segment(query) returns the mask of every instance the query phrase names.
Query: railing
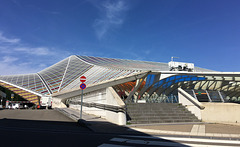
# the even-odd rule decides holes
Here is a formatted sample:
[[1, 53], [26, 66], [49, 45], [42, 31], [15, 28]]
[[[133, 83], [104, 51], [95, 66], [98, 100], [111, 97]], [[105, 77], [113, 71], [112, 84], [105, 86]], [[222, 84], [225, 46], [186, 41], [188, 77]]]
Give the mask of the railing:
[[[105, 110], [116, 112], [121, 112], [125, 113], [126, 111], [126, 107], [124, 106], [116, 106], [104, 104], [94, 103], [89, 103], [83, 102], [83, 106], [88, 107], [92, 107]], [[79, 101], [69, 101], [69, 104], [80, 105], [81, 105], [81, 102]]]
[[180, 88], [178, 88], [178, 92], [181, 94], [193, 104], [196, 106], [200, 109], [201, 109], [201, 110], [205, 108], [199, 101], [194, 98], [189, 94], [187, 92]]

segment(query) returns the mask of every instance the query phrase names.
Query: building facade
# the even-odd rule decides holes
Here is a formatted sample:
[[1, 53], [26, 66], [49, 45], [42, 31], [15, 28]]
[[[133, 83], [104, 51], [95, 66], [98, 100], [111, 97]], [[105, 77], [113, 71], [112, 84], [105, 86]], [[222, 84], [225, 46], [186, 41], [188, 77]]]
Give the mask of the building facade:
[[179, 103], [179, 94], [178, 89], [181, 88], [193, 98], [199, 102], [218, 102], [222, 103], [238, 101], [240, 96], [240, 73], [234, 72], [218, 72], [202, 68], [196, 67], [192, 64], [176, 62], [172, 61], [168, 63], [153, 62], [132, 60], [95, 57], [73, 55], [39, 72], [31, 74], [13, 75], [0, 75], [0, 86], [9, 90], [36, 105], [41, 105], [41, 97], [48, 97], [53, 98], [54, 106], [59, 107], [67, 106], [71, 103], [79, 101], [79, 88], [80, 82], [79, 77], [83, 75], [87, 78], [86, 82], [87, 88], [84, 92], [86, 98], [85, 102], [109, 105], [108, 104], [114, 105], [114, 104], [108, 97], [119, 97], [121, 102], [117, 103], [121, 105], [128, 103]]

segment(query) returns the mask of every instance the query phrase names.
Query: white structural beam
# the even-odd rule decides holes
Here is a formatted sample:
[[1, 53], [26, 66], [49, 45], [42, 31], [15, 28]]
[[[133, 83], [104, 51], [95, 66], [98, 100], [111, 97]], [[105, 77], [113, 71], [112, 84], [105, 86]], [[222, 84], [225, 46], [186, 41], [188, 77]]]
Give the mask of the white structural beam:
[[[105, 88], [113, 86], [135, 80], [140, 79], [146, 76], [146, 75], [150, 73], [150, 71], [145, 71], [147, 72], [142, 72], [131, 75], [126, 76], [110, 80], [102, 82], [95, 84], [87, 85], [87, 88], [82, 92], [85, 93], [86, 93], [94, 91]], [[52, 97], [56, 98], [61, 99], [62, 102], [66, 100], [67, 99], [80, 95], [80, 88], [76, 88], [74, 89], [63, 91], [58, 92], [60, 93], [56, 93], [52, 94]]]
[[70, 56], [68, 60], [68, 62], [64, 72], [64, 74], [61, 81], [60, 85], [58, 89], [58, 93], [60, 90], [63, 82], [68, 69], [69, 63], [70, 65], [71, 57], [73, 56]]
[[202, 76], [200, 75], [205, 76], [220, 76], [229, 77], [233, 77], [235, 76], [240, 77], [240, 72], [193, 72], [177, 71], [158, 71], [161, 72], [163, 74], [169, 74], [184, 75], [197, 75]]

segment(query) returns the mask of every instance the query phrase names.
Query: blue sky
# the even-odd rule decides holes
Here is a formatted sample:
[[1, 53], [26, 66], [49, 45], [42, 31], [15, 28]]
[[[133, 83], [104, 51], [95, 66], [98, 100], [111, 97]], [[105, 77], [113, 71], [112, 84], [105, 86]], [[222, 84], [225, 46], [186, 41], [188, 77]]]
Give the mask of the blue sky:
[[240, 0], [67, 0], [4, 0], [0, 0], [0, 75], [31, 73], [37, 72], [71, 55], [81, 55], [127, 59], [142, 60], [160, 62], [169, 62], [172, 56], [181, 57], [176, 61], [187, 62], [192, 62], [196, 66], [219, 71], [223, 71], [240, 72]]

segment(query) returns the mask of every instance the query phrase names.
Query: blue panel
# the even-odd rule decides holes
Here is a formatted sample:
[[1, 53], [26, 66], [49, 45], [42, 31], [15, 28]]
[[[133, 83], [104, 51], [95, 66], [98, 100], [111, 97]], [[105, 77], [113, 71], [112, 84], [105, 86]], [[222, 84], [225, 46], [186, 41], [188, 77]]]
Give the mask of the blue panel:
[[166, 78], [166, 82], [170, 81], [169, 80], [169, 78]]
[[179, 82], [185, 81], [184, 78], [181, 78], [180, 80], [179, 78]]
[[165, 84], [161, 87], [166, 88], [167, 86], [167, 84]]
[[167, 87], [170, 87], [173, 83], [174, 82], [169, 82], [167, 85]]
[[149, 74], [147, 77], [145, 86], [148, 87], [153, 84], [154, 80], [156, 76], [156, 75]]
[[169, 82], [165, 84], [164, 83], [163, 88], [167, 88], [171, 86], [173, 82]]
[[191, 78], [185, 78], [184, 81], [191, 81]]
[[171, 81], [175, 79], [175, 76], [173, 76], [171, 77], [170, 78]]
[[176, 76], [176, 79], [178, 79], [182, 78], [182, 76], [178, 76], [180, 75]]
[[192, 81], [197, 81], [199, 79], [196, 77], [192, 77]]
[[206, 80], [206, 78], [204, 77], [198, 77], [198, 80]]
[[155, 80], [156, 75], [152, 75], [151, 78], [150, 84], [151, 86], [154, 82], [154, 78]]
[[162, 80], [160, 81], [155, 84], [154, 85], [155, 88], [159, 87], [163, 84], [164, 80]]
[[[156, 88], [162, 86], [163, 88], [167, 88], [171, 86], [173, 84], [186, 81], [197, 81], [206, 80], [206, 78], [202, 77], [198, 77], [190, 75], [189, 76], [187, 75], [178, 76], [180, 75], [176, 76], [173, 76], [162, 80], [154, 84], [154, 88]], [[150, 81], [149, 79], [149, 83], [151, 83], [151, 82], [153, 79], [153, 77]], [[164, 85], [162, 84], [165, 83]]]

